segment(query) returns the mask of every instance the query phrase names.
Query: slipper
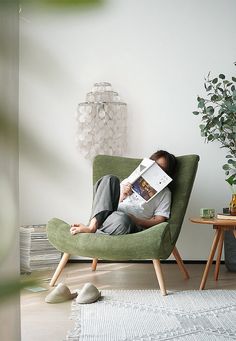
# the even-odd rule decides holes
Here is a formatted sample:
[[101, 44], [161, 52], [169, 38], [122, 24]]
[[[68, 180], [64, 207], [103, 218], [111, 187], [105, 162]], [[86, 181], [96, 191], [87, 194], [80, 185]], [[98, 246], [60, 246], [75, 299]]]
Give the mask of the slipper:
[[59, 283], [56, 288], [52, 291], [46, 296], [45, 301], [47, 303], [60, 303], [69, 300], [74, 299], [78, 294], [77, 292], [73, 293], [71, 293], [69, 288], [65, 285], [63, 283]]
[[96, 301], [101, 297], [101, 293], [93, 284], [88, 282], [89, 283], [85, 283], [83, 287], [79, 293], [78, 297], [76, 298], [76, 302], [80, 304], [87, 304], [92, 303]]

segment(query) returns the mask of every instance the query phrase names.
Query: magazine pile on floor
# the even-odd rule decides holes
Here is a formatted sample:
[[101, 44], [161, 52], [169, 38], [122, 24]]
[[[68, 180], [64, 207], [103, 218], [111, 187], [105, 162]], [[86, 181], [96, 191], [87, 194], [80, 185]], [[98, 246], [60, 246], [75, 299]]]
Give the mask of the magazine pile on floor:
[[20, 227], [20, 263], [21, 273], [29, 273], [35, 270], [40, 270], [53, 269], [57, 266], [59, 262], [61, 257], [61, 253], [52, 246], [49, 242], [47, 236], [46, 229], [46, 225], [28, 225]]

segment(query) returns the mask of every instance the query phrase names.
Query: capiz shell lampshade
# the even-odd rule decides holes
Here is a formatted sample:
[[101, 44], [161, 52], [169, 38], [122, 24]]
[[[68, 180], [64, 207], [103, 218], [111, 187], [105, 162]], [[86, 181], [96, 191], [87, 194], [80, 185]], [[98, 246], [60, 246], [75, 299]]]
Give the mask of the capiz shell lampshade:
[[77, 120], [77, 147], [84, 157], [88, 159], [93, 159], [97, 154], [122, 155], [125, 149], [126, 143], [126, 125], [127, 107], [126, 103], [121, 102], [117, 92], [114, 92], [110, 83], [106, 82], [101, 82], [99, 83], [95, 83], [93, 89], [86, 96], [86, 102], [80, 103], [78, 105], [76, 118]]

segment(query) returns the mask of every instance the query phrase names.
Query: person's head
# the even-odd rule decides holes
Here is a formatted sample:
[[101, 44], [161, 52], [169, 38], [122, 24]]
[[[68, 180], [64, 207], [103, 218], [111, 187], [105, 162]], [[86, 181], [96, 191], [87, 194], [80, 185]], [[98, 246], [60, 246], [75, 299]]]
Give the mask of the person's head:
[[150, 157], [150, 159], [156, 162], [169, 176], [173, 176], [176, 166], [177, 162], [176, 157], [168, 152], [163, 150], [158, 150], [157, 152], [153, 153]]

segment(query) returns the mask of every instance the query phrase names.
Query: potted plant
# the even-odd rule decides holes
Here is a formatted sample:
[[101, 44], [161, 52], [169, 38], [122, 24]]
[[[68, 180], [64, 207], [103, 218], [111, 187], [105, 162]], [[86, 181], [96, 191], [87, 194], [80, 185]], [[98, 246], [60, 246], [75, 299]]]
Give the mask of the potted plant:
[[221, 74], [217, 77], [210, 77], [210, 72], [204, 82], [205, 90], [207, 94], [206, 98], [197, 96], [198, 106], [198, 110], [192, 113], [196, 115], [202, 115], [202, 121], [200, 125], [201, 134], [205, 139], [206, 142], [211, 142], [216, 141], [220, 142], [222, 148], [226, 150], [226, 162], [222, 168], [224, 169], [227, 183], [229, 184], [233, 194], [236, 194], [236, 86], [235, 88], [236, 81], [236, 77], [232, 77], [231, 80], [227, 80], [224, 74]]
[[[205, 79], [204, 85], [206, 93], [206, 97], [204, 98], [199, 96], [197, 97], [198, 105], [198, 109], [192, 113], [195, 115], [201, 115], [201, 122], [200, 126], [201, 134], [205, 139], [206, 142], [210, 142], [217, 141], [221, 144], [221, 148], [224, 148], [226, 152], [226, 161], [222, 167], [224, 169], [226, 177], [225, 181], [229, 184], [232, 191], [232, 197], [229, 207], [231, 215], [236, 215], [236, 87], [236, 77], [232, 77], [228, 81], [223, 73], [220, 74], [216, 77], [211, 77], [210, 72]], [[231, 232], [226, 230], [225, 241], [225, 261], [227, 268], [231, 271], [236, 271], [236, 240]]]

